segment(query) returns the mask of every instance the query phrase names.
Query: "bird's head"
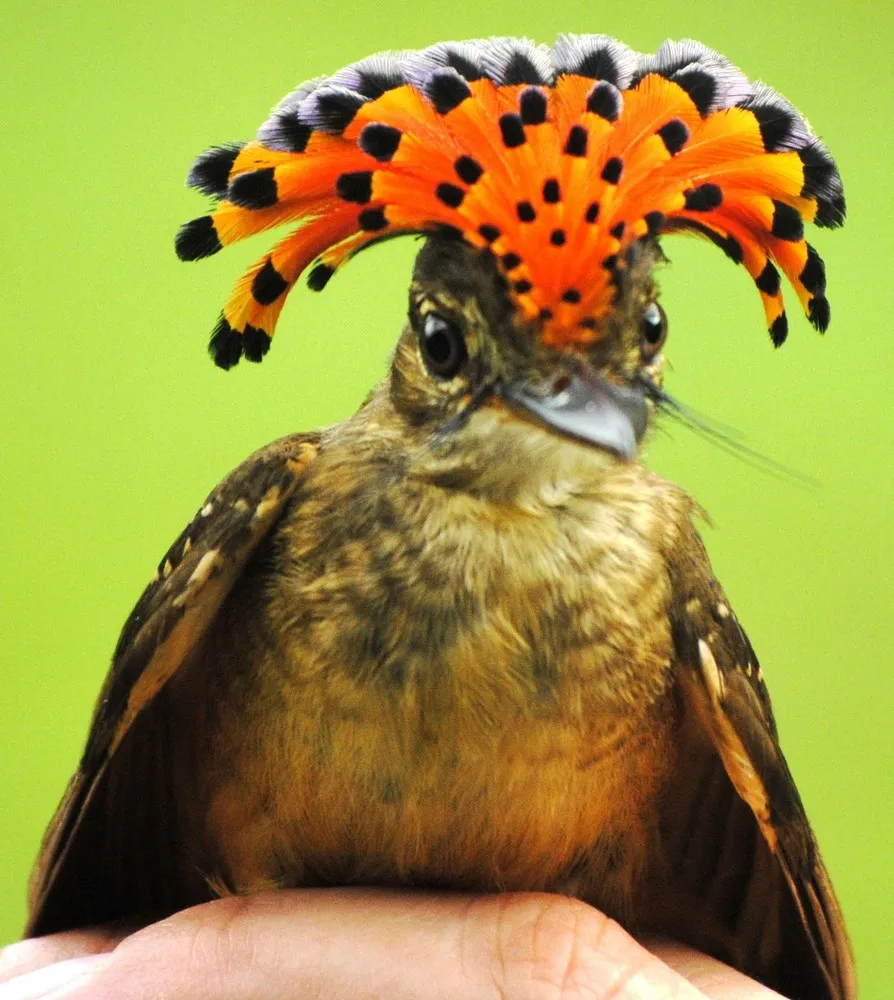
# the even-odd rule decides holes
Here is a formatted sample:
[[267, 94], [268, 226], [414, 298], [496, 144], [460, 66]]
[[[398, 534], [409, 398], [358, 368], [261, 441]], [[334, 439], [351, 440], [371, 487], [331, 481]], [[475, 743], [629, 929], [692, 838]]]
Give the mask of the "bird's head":
[[676, 231], [705, 236], [746, 269], [758, 288], [773, 343], [780, 346], [788, 333], [779, 271], [788, 279], [813, 325], [822, 332], [830, 321], [823, 262], [804, 238], [804, 222], [836, 227], [845, 219], [842, 184], [834, 162], [797, 110], [767, 86], [751, 82], [721, 55], [695, 42], [666, 42], [654, 55], [641, 55], [605, 35], [560, 36], [552, 48], [510, 38], [439, 44], [417, 52], [383, 53], [301, 87], [283, 100], [252, 142], [212, 148], [198, 159], [187, 182], [219, 200], [213, 213], [184, 225], [176, 249], [183, 260], [204, 257], [245, 236], [291, 220], [299, 225], [241, 278], [212, 335], [211, 354], [221, 367], [264, 357], [286, 296], [309, 264], [308, 285], [317, 291], [359, 250], [392, 236], [417, 232], [429, 237], [416, 262], [410, 297], [410, 321], [395, 354], [390, 386], [394, 408], [441, 457], [459, 449], [499, 457], [525, 436], [530, 461], [560, 439], [616, 460], [634, 455], [660, 393], [666, 320], [657, 298], [653, 272], [663, 259], [658, 239]]
[[632, 245], [619, 272], [613, 304], [590, 339], [559, 345], [543, 341], [544, 317], [528, 317], [513, 305], [506, 280], [490, 250], [471, 247], [462, 240], [431, 237], [417, 258], [410, 294], [409, 323], [394, 355], [390, 385], [394, 407], [430, 446], [430, 466], [453, 478], [516, 464], [505, 462], [507, 456], [540, 465], [563, 454], [555, 437], [626, 458], [633, 455], [648, 425], [653, 391], [661, 384], [666, 318], [658, 300], [652, 272], [662, 255], [654, 239]]

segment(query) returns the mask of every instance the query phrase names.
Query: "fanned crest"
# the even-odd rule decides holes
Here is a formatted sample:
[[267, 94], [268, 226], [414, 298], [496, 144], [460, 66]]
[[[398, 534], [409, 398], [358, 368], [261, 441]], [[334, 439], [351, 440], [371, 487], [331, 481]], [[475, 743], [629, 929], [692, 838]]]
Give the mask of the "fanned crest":
[[678, 231], [706, 236], [747, 269], [759, 291], [773, 343], [779, 346], [788, 334], [779, 270], [792, 285], [811, 323], [822, 332], [830, 322], [823, 261], [804, 237], [804, 222], [830, 227], [843, 224], [845, 204], [840, 176], [826, 148], [791, 104], [762, 83], [752, 83], [724, 57], [695, 41], [667, 42], [653, 55], [641, 55], [605, 35], [561, 35], [551, 49], [512, 37], [439, 44], [420, 51], [376, 54], [329, 77], [307, 82], [283, 100], [252, 142], [215, 147], [198, 157], [187, 183], [218, 200], [213, 213], [183, 225], [176, 239], [177, 254], [184, 260], [203, 258], [249, 235], [286, 223], [298, 225], [239, 280], [212, 335], [211, 354], [221, 367], [264, 357], [287, 294], [310, 264], [308, 286], [320, 291], [335, 271], [363, 247], [396, 234], [445, 232], [492, 251], [507, 279], [514, 302], [551, 346], [597, 341], [627, 249], [639, 240]]

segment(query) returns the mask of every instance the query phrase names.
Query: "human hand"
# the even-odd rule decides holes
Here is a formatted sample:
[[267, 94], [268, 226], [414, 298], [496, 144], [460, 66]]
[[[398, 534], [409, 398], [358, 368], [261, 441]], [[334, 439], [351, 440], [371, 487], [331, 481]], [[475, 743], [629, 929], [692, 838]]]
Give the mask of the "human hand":
[[645, 948], [600, 912], [577, 900], [546, 894], [461, 895], [367, 889], [289, 890], [222, 899], [190, 909], [139, 930], [84, 930], [14, 944], [0, 952], [0, 1000], [305, 1000], [312, 997], [328, 1000], [494, 1000], [622, 1000], [699, 1000], [768, 1000], [779, 996], [718, 962], [682, 946], [664, 942]]

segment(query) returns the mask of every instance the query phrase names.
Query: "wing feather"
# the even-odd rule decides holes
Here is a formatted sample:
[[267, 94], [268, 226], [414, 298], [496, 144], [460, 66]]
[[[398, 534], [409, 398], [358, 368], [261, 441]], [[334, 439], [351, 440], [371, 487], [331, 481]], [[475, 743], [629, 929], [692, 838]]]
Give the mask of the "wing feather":
[[[712, 776], [713, 785], [705, 797], [680, 796], [668, 809], [666, 846], [673, 867], [694, 894], [710, 904], [717, 915], [723, 913], [723, 873], [746, 858], [748, 868], [743, 895], [732, 912], [726, 914], [738, 963], [788, 996], [813, 1000], [855, 1000], [856, 982], [852, 954], [843, 918], [794, 782], [779, 745], [775, 721], [757, 657], [712, 574], [704, 548], [694, 531], [673, 569], [675, 600], [672, 621], [683, 710], [682, 742], [687, 746], [686, 761]], [[716, 852], [725, 851], [730, 860], [701, 886], [685, 875], [705, 861], [692, 855], [692, 838], [682, 838], [680, 830], [709, 820], [729, 783], [747, 808], [729, 809]], [[755, 823], [760, 835], [755, 847]]]
[[[215, 489], [166, 554], [123, 629], [95, 712], [82, 760], [47, 831], [30, 883], [27, 935], [40, 935], [91, 920], [109, 919], [115, 901], [77, 898], [89, 881], [78, 875], [81, 865], [113, 865], [112, 824], [97, 824], [97, 813], [105, 811], [110, 796], [123, 794], [120, 777], [106, 775], [113, 757], [135, 777], [141, 775], [145, 798], [129, 793], [131, 836], [138, 837], [143, 806], [152, 805], [154, 822], [172, 814], [158, 797], [164, 790], [165, 740], [153, 740], [151, 760], [133, 746], [137, 728], [162, 734], [168, 725], [159, 695], [201, 641], [253, 553], [272, 528], [317, 452], [317, 437], [297, 434], [274, 442], [244, 462]], [[164, 905], [161, 884], [146, 890], [142, 903]], [[140, 846], [147, 860], [154, 847], [148, 843]], [[104, 827], [106, 851], [98, 841], [100, 827]], [[116, 895], [108, 873], [109, 897]]]

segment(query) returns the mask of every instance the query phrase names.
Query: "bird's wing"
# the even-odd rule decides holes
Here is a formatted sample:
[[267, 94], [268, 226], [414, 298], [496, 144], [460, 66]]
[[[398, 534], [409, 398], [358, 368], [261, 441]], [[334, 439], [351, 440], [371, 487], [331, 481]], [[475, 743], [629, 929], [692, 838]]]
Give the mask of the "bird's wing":
[[667, 798], [663, 820], [665, 849], [675, 876], [698, 903], [708, 907], [707, 923], [718, 923], [727, 930], [734, 963], [788, 996], [813, 1000], [852, 1000], [857, 996], [853, 960], [841, 913], [792, 776], [779, 746], [770, 700], [755, 653], [712, 573], [701, 541], [695, 531], [672, 561], [673, 593], [672, 625], [683, 714], [678, 785]]
[[48, 829], [31, 879], [27, 933], [32, 936], [134, 914], [136, 905], [149, 910], [173, 909], [182, 902], [183, 885], [165, 885], [164, 873], [171, 870], [170, 860], [157, 856], [167, 849], [174, 855], [178, 849], [169, 803], [170, 713], [165, 709], [166, 685], [195, 652], [248, 561], [277, 520], [318, 449], [314, 435], [294, 435], [266, 446], [233, 471], [212, 493], [168, 551], [123, 628], [95, 713], [82, 760]]

